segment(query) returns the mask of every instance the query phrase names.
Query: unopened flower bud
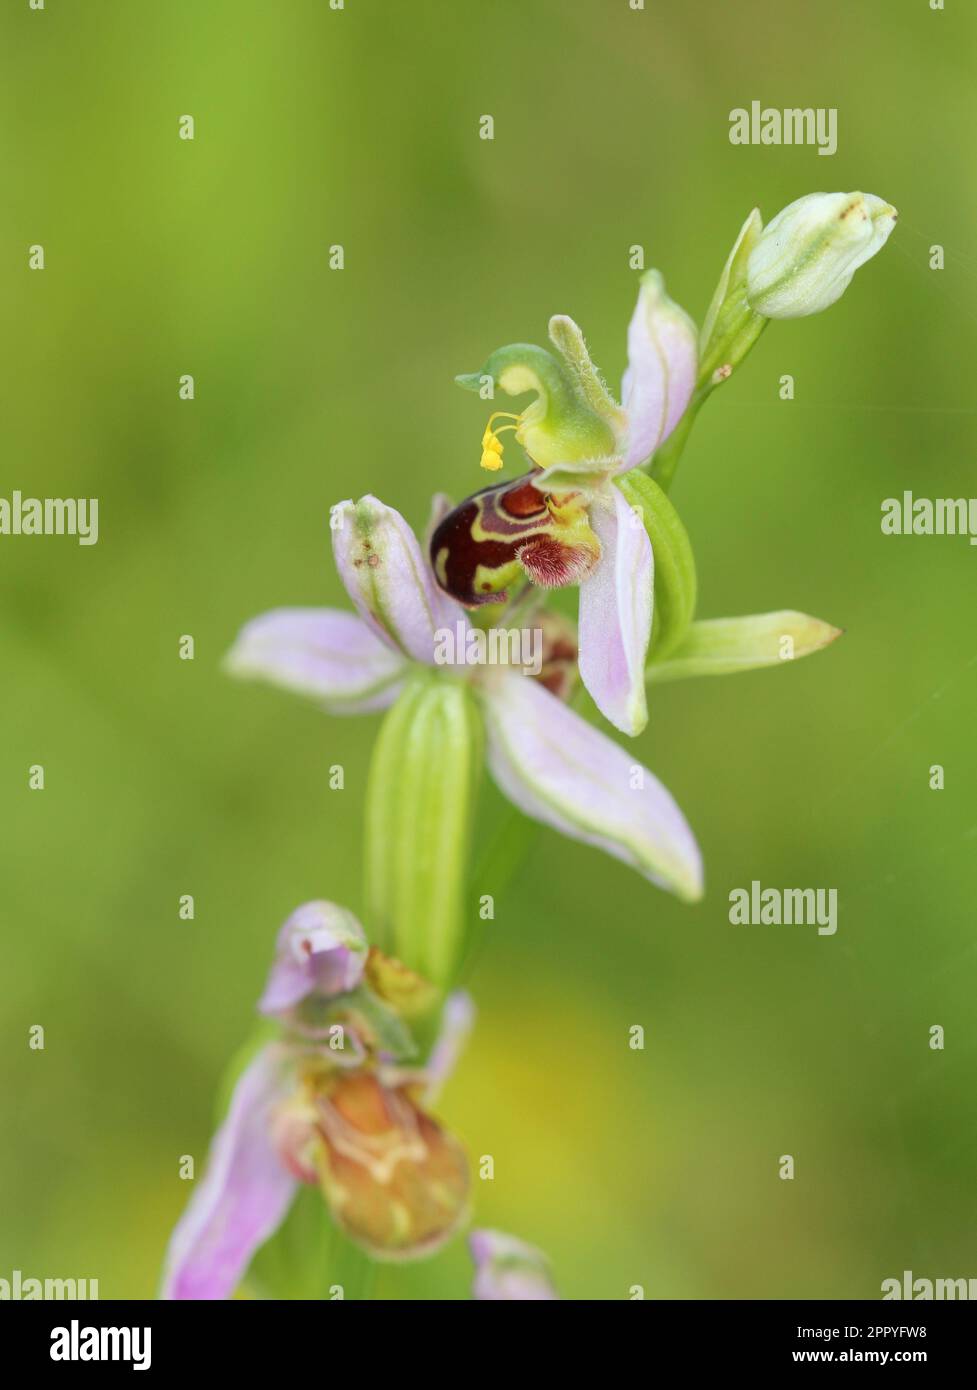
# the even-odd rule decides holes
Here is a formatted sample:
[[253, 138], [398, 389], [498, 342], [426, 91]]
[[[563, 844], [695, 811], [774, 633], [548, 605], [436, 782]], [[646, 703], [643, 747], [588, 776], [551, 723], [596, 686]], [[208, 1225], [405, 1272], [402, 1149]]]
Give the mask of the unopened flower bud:
[[857, 269], [881, 249], [896, 223], [897, 211], [875, 195], [856, 193], [807, 194], [785, 208], [767, 224], [751, 252], [747, 268], [747, 293], [752, 310], [769, 318], [792, 318], [810, 315], [828, 307], [841, 296]]

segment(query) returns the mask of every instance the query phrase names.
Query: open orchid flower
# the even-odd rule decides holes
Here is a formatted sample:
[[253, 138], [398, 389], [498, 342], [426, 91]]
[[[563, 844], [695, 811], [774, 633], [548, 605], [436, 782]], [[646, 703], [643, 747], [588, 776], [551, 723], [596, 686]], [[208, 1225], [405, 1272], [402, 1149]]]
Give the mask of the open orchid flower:
[[239, 1076], [224, 1120], [213, 1141], [206, 1171], [173, 1233], [166, 1258], [162, 1296], [171, 1299], [226, 1299], [235, 1292], [256, 1250], [283, 1222], [299, 1182], [319, 1185], [336, 1223], [375, 1259], [409, 1259], [433, 1253], [457, 1230], [467, 1216], [469, 1177], [464, 1148], [429, 1115], [427, 1107], [455, 1063], [472, 1024], [473, 1008], [466, 994], [450, 995], [443, 1009], [441, 1033], [425, 1066], [411, 1063], [414, 1045], [403, 1020], [429, 1008], [436, 992], [410, 970], [367, 947], [362, 929], [352, 914], [330, 902], [314, 902], [299, 908], [282, 928], [272, 969], [259, 1008], [283, 1023], [282, 1039], [263, 1045]]
[[476, 1269], [473, 1287], [473, 1299], [483, 1301], [553, 1301], [559, 1299], [549, 1275], [549, 1263], [542, 1252], [514, 1237], [494, 1230], [480, 1229], [470, 1232], [469, 1247]]
[[[278, 609], [253, 620], [241, 632], [226, 662], [234, 675], [265, 680], [316, 699], [331, 713], [360, 712], [384, 708], [410, 693], [412, 670], [441, 671], [449, 683], [468, 682], [476, 698], [487, 737], [488, 766], [498, 786], [524, 813], [579, 841], [594, 845], [634, 867], [658, 885], [690, 901], [702, 895], [702, 869], [698, 847], [677, 805], [662, 785], [612, 741], [569, 709], [551, 690], [565, 688], [566, 627], [539, 623], [547, 645], [537, 680], [513, 664], [466, 664], [465, 639], [471, 628], [464, 610], [439, 588], [413, 534], [401, 515], [372, 496], [333, 508], [332, 540], [338, 569], [359, 617], [329, 609]], [[624, 522], [629, 534], [617, 553], [630, 554], [631, 527]], [[445, 633], [453, 636], [451, 659], [446, 658]], [[444, 512], [444, 501], [436, 500], [436, 518]], [[606, 573], [595, 580], [602, 591]]]
[[[431, 539], [431, 563], [443, 591], [468, 607], [505, 602], [512, 584], [528, 580], [545, 588], [579, 583], [579, 674], [601, 712], [623, 733], [637, 734], [647, 721], [644, 673], [652, 633], [656, 563], [645, 520], [646, 506], [625, 495], [615, 481], [645, 463], [676, 427], [692, 396], [697, 374], [697, 329], [687, 314], [666, 296], [661, 275], [653, 270], [642, 278], [638, 301], [628, 329], [628, 366], [623, 378], [621, 407], [612, 399], [590, 359], [579, 327], [565, 315], [552, 318], [549, 333], [563, 360], [540, 348], [517, 343], [491, 355], [481, 372], [457, 378], [463, 386], [482, 391], [487, 383], [512, 395], [535, 391], [535, 400], [517, 416], [495, 411], [482, 439], [482, 466], [492, 470], [502, 467], [501, 433], [511, 429], [536, 468], [531, 474], [475, 493], [441, 521]], [[655, 488], [654, 505], [674, 516], [674, 509]]]

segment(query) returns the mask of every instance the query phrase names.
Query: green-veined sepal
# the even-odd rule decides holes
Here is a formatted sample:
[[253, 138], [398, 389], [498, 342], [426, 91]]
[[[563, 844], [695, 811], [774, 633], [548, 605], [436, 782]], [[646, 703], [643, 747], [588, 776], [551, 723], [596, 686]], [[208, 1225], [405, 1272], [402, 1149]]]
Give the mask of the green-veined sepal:
[[783, 665], [824, 648], [841, 635], [841, 630], [823, 621], [791, 609], [763, 614], [698, 621], [691, 624], [682, 643], [663, 659], [653, 657], [647, 671], [648, 681], [665, 681], [690, 677], [722, 675], [764, 667]]

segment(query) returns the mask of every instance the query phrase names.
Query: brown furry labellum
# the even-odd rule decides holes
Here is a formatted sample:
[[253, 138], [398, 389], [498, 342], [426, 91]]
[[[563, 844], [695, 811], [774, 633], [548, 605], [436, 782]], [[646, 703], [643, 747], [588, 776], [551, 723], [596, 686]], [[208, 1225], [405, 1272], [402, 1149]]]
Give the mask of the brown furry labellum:
[[549, 588], [578, 583], [588, 575], [600, 557], [600, 544], [589, 525], [585, 502], [580, 492], [555, 495], [536, 487], [531, 473], [519, 479], [483, 489], [467, 499], [443, 518], [435, 529], [430, 542], [431, 563], [440, 586], [457, 601], [469, 607], [506, 602], [508, 585], [523, 575], [539, 586]]

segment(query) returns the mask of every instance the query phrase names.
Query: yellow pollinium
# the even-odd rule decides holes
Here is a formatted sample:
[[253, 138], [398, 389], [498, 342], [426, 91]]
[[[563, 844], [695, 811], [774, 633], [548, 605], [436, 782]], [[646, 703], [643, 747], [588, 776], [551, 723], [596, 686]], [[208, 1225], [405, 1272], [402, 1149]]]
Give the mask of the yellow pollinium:
[[[497, 471], [503, 467], [502, 455], [503, 451], [503, 446], [497, 435], [505, 430], [516, 430], [522, 417], [508, 412], [495, 412], [489, 419], [482, 437], [482, 452], [480, 462], [481, 467], [489, 471]], [[507, 418], [515, 423], [500, 426], [497, 432], [493, 427], [493, 422], [499, 418]]]
[[497, 471], [502, 468], [503, 464], [501, 447], [493, 440], [494, 447], [485, 447], [480, 458], [480, 466], [489, 471]]

